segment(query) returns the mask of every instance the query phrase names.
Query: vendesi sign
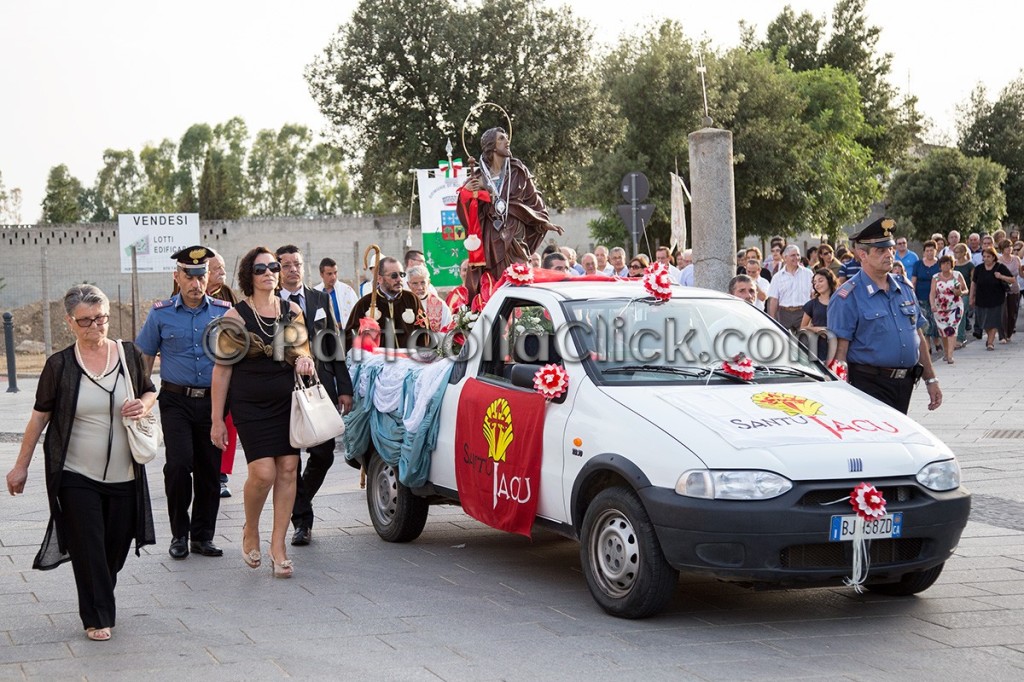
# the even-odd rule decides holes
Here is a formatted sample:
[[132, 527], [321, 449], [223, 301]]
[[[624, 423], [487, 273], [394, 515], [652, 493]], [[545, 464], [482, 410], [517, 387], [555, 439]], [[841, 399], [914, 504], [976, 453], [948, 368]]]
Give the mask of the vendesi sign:
[[181, 249], [200, 243], [199, 213], [179, 213], [177, 214], [118, 214], [120, 262], [122, 273], [130, 273], [132, 268], [131, 255], [131, 246], [135, 247], [137, 268], [137, 272], [174, 272], [176, 265], [170, 256]]

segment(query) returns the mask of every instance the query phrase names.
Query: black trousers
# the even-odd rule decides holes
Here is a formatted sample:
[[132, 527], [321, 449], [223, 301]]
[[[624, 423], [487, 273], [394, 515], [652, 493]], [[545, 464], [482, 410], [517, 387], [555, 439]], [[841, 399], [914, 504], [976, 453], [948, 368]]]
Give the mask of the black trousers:
[[118, 573], [125, 563], [135, 533], [137, 506], [133, 483], [107, 484], [90, 481], [84, 477], [65, 471], [59, 494], [63, 515], [66, 547], [70, 555], [78, 595], [79, 611], [84, 628], [98, 628], [111, 627], [116, 624], [116, 609], [114, 593]]
[[[220, 469], [222, 452], [211, 443], [210, 432], [212, 427], [210, 398], [193, 398], [161, 391], [158, 397], [166, 451], [166, 461], [163, 471], [170, 523], [173, 538], [188, 536], [194, 541], [213, 540], [220, 502]], [[192, 508], [191, 521], [189, 514], [190, 504]]]
[[914, 378], [910, 376], [900, 379], [894, 379], [880, 375], [865, 372], [854, 366], [848, 366], [849, 383], [860, 390], [901, 412], [907, 415], [915, 383]]
[[295, 527], [312, 528], [314, 517], [312, 506], [312, 501], [322, 485], [329, 470], [334, 462], [335, 438], [307, 449], [308, 456], [305, 466], [297, 479], [296, 496], [293, 508], [292, 522]]

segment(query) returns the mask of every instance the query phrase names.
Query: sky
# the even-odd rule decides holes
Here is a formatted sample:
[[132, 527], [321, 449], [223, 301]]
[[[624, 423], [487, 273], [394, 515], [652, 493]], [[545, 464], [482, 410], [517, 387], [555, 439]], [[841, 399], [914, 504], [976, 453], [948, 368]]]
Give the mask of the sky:
[[[266, 0], [177, 0], [168, 4], [133, 0], [0, 0], [4, 50], [0, 61], [0, 169], [5, 187], [22, 189], [22, 223], [37, 222], [49, 169], [63, 162], [87, 187], [93, 185], [106, 148], [139, 150], [166, 137], [177, 141], [192, 123], [216, 124], [241, 115], [252, 134], [263, 128], [279, 129], [283, 123], [302, 123], [317, 133], [327, 125], [309, 94], [302, 72], [352, 13], [357, 0], [302, 0], [285, 3]], [[919, 110], [935, 124], [931, 140], [954, 142], [956, 106], [965, 102], [977, 84], [984, 83], [992, 99], [1024, 68], [1013, 4], [994, 0], [975, 0], [967, 6], [947, 0], [867, 0], [868, 21], [882, 28], [879, 50], [893, 54], [892, 84], [919, 98]], [[741, 19], [762, 30], [787, 5], [822, 18], [829, 17], [835, 0], [718, 0], [702, 3], [649, 0], [544, 0], [550, 4], [566, 4], [593, 26], [596, 40], [606, 44], [664, 17], [679, 20], [690, 39], [708, 38], [716, 50], [738, 45]]]

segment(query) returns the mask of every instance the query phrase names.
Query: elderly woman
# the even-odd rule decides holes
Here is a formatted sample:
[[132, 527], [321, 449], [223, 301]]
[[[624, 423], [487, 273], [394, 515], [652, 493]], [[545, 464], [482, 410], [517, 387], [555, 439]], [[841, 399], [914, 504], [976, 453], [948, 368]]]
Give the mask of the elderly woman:
[[1018, 317], [1020, 298], [1020, 288], [1016, 277], [1022, 273], [1022, 265], [1021, 258], [1012, 251], [1013, 243], [1007, 239], [1002, 239], [997, 246], [1000, 253], [999, 262], [1006, 267], [1014, 277], [1006, 292], [1006, 301], [1003, 309], [1002, 324], [999, 331], [1000, 343], [1009, 343], [1015, 331]]
[[940, 271], [932, 280], [930, 296], [930, 303], [944, 351], [944, 359], [949, 364], [954, 364], [953, 353], [957, 329], [964, 315], [962, 297], [968, 290], [967, 284], [958, 271], [954, 270], [954, 258], [948, 254], [939, 258]]
[[986, 350], [993, 351], [996, 334], [1002, 325], [1002, 310], [1005, 305], [1007, 287], [1016, 279], [1005, 266], [998, 262], [998, 254], [992, 246], [982, 249], [983, 263], [974, 269], [970, 291], [970, 305], [974, 309], [976, 330], [986, 333]]
[[419, 298], [426, 313], [430, 332], [439, 332], [450, 324], [452, 317], [451, 309], [446, 302], [430, 290], [429, 272], [424, 265], [416, 265], [407, 270], [407, 283], [410, 290]]
[[[156, 399], [155, 388], [144, 371], [141, 353], [132, 343], [123, 343], [128, 367], [121, 365], [115, 341], [108, 339], [109, 301], [102, 291], [88, 284], [69, 288], [64, 298], [66, 321], [77, 341], [48, 359], [39, 378], [34, 406], [15, 465], [7, 475], [8, 490], [12, 496], [23, 492], [32, 456], [44, 427], [48, 427], [43, 447], [50, 518], [43, 543], [33, 563], [33, 569], [48, 570], [70, 559], [78, 591], [79, 613], [87, 637], [94, 641], [109, 641], [116, 617], [114, 590], [119, 570], [123, 567], [133, 538], [137, 549], [156, 542], [145, 469], [132, 458], [122, 417], [138, 418], [151, 411]], [[128, 402], [126, 382], [131, 381], [136, 399]]]
[[[218, 356], [212, 377], [212, 417], [211, 440], [222, 450], [228, 443], [225, 415], [228, 404], [248, 463], [248, 475], [243, 491], [245, 522], [242, 541], [243, 561], [253, 569], [261, 565], [259, 520], [269, 494], [273, 488], [273, 519], [269, 557], [274, 578], [290, 578], [294, 572], [293, 562], [288, 559], [285, 539], [296, 494], [296, 475], [299, 459], [298, 449], [290, 445], [289, 434], [291, 395], [295, 382], [294, 373], [310, 376], [315, 372], [301, 310], [296, 303], [285, 301], [276, 294], [281, 268], [272, 252], [264, 247], [256, 247], [248, 252], [239, 262], [238, 281], [245, 298], [224, 315], [225, 326], [218, 338]], [[274, 340], [280, 334], [284, 335], [283, 358], [276, 357]]]

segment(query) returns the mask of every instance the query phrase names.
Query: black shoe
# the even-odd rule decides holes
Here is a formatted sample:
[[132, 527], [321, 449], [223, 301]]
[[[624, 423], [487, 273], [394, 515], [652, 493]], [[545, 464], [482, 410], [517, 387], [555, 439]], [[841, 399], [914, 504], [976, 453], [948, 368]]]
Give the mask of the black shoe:
[[300, 526], [295, 529], [293, 536], [291, 540], [291, 545], [296, 546], [305, 546], [310, 544], [311, 538], [311, 528], [304, 527]]
[[215, 557], [219, 557], [223, 555], [223, 550], [215, 545], [210, 539], [205, 541], [193, 541], [190, 543], [191, 551], [204, 556]]
[[221, 482], [220, 487], [220, 498], [231, 498], [232, 494], [226, 482]]
[[187, 538], [187, 536], [181, 536], [183, 537], [174, 538], [170, 544], [169, 553], [170, 556], [175, 559], [183, 559], [187, 557], [189, 553]]

